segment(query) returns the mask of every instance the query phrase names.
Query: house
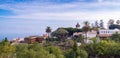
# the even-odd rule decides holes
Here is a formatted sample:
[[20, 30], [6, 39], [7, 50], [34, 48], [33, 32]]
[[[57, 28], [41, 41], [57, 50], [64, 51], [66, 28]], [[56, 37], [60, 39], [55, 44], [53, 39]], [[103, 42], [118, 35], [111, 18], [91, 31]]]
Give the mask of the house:
[[16, 38], [10, 41], [11, 45], [17, 44], [20, 43], [24, 43], [24, 38]]
[[43, 36], [45, 39], [48, 38], [48, 34], [43, 34]]
[[42, 43], [42, 42], [44, 39], [44, 37], [40, 36], [28, 36], [30, 37], [25, 37], [24, 40], [25, 43], [27, 43], [31, 44], [37, 42]]
[[[87, 33], [87, 39], [90, 39], [96, 37], [97, 33], [97, 31], [95, 31], [91, 30], [93, 31], [88, 31]], [[83, 32], [83, 36], [86, 37], [86, 34], [84, 33]]]
[[[97, 33], [97, 31], [88, 31], [87, 34], [87, 38], [90, 39], [96, 37]], [[86, 37], [86, 33], [84, 32], [76, 32], [72, 34], [74, 35], [72, 36], [76, 36], [83, 35], [85, 37]]]
[[110, 29], [103, 29], [99, 30], [99, 32], [98, 37], [104, 39], [105, 38], [109, 38], [107, 37], [113, 36], [111, 35], [116, 33], [116, 32], [120, 33], [120, 30], [118, 29], [108, 30]]
[[20, 43], [24, 42], [24, 38], [17, 38], [15, 39], [14, 39], [10, 42], [13, 43]]
[[72, 35], [74, 36], [78, 36], [81, 35], [85, 37], [83, 38], [86, 38], [86, 34], [87, 35], [87, 39], [85, 39], [84, 40], [85, 43], [93, 43], [93, 41], [91, 39], [97, 36], [97, 31], [91, 30], [93, 31], [88, 31], [87, 33], [83, 32], [76, 32]]

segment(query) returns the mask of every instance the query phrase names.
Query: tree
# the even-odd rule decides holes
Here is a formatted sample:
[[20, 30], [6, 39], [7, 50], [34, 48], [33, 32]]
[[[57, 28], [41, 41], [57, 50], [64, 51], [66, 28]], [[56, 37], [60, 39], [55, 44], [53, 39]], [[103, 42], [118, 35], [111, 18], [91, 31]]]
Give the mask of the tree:
[[8, 42], [8, 40], [6, 36], [4, 40], [6, 42]]
[[67, 39], [64, 44], [66, 48], [67, 47], [71, 47], [69, 48], [73, 47], [74, 43], [75, 42], [71, 39]]
[[108, 22], [108, 28], [109, 26], [114, 24], [114, 20], [112, 19], [111, 18]]
[[99, 28], [98, 21], [95, 21], [95, 27]]
[[46, 46], [46, 50], [50, 53], [48, 54], [52, 54], [55, 55], [55, 58], [65, 58], [63, 54], [62, 49], [61, 51], [58, 47], [52, 46], [48, 46], [47, 48]]
[[16, 45], [16, 51], [15, 54], [16, 52], [16, 57], [14, 58], [55, 58], [55, 55], [51, 54], [49, 54], [49, 53], [43, 46], [38, 43], [33, 43], [35, 44], [30, 44], [28, 45], [24, 44], [20, 44]]
[[49, 37], [52, 29], [49, 27], [46, 28], [46, 33], [48, 33], [48, 37]]
[[100, 28], [103, 29], [104, 29], [104, 24], [103, 20], [100, 20]]
[[10, 45], [10, 43], [8, 41], [4, 40], [5, 41], [1, 41], [0, 44], [0, 58], [13, 58], [14, 54], [16, 49], [15, 46]]
[[94, 27], [95, 27], [93, 22], [91, 25], [92, 30]]
[[[107, 40], [103, 40], [98, 44], [97, 48], [98, 54], [100, 58], [119, 58], [120, 54], [119, 55], [120, 50], [119, 52], [120, 49], [118, 47], [120, 46], [119, 43], [114, 42], [116, 41]], [[118, 57], [116, 57], [117, 54]]]
[[84, 25], [82, 29], [84, 32], [86, 36], [85, 35], [86, 38], [85, 39], [87, 40], [87, 33], [90, 29], [89, 23], [90, 22], [86, 21], [85, 20]]
[[116, 22], [118, 26], [120, 24], [120, 20], [118, 20]]
[[120, 34], [117, 32], [111, 36], [111, 39], [117, 42], [120, 42]]
[[29, 51], [28, 50], [28, 45], [22, 44], [18, 44], [20, 45], [16, 45], [16, 58], [28, 58], [28, 55], [27, 55]]
[[88, 55], [86, 51], [82, 49], [81, 49], [77, 46], [77, 42], [74, 42], [74, 44], [71, 50], [66, 54], [66, 58], [88, 58]]
[[78, 29], [70, 27], [68, 28], [62, 28], [68, 31], [68, 33], [69, 31], [68, 36], [72, 36], [74, 34], [72, 33], [78, 32], [82, 32], [82, 30], [80, 29]]
[[114, 24], [113, 24], [109, 26], [109, 29], [117, 29], [115, 28], [120, 29], [120, 25]]
[[73, 38], [75, 41], [83, 43], [82, 42], [84, 41], [84, 37], [81, 35], [77, 35], [79, 36], [75, 35]]
[[52, 32], [52, 36], [54, 36], [60, 39], [61, 40], [65, 40], [67, 38], [68, 32], [68, 31], [62, 28], [58, 28], [56, 31]]
[[86, 50], [89, 55], [90, 58], [119, 58], [120, 56], [119, 51], [120, 53], [120, 48], [117, 47], [120, 47], [120, 43], [118, 43], [112, 40], [102, 40], [98, 43], [93, 43], [85, 45], [84, 49]]

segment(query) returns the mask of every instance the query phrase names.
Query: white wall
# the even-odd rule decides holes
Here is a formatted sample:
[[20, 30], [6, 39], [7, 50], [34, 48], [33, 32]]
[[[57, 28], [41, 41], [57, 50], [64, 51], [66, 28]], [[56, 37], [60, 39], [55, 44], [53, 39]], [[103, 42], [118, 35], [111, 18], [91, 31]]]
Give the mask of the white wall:
[[114, 30], [116, 29], [112, 30], [99, 30], [99, 34], [113, 34], [117, 32], [119, 32], [119, 30]]

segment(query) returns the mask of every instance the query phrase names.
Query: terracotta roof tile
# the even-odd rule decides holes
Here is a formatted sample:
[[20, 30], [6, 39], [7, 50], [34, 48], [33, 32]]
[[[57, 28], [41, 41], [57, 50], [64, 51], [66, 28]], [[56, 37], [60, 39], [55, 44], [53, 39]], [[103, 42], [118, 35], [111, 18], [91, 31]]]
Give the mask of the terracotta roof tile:
[[109, 34], [100, 34], [97, 36], [102, 37], [109, 37], [113, 35]]

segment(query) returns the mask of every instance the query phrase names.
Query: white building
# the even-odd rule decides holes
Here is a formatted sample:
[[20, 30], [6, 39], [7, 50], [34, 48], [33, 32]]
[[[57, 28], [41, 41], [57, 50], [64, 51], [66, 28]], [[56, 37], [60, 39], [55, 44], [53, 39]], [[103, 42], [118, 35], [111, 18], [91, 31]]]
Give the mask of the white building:
[[[96, 37], [97, 33], [97, 31], [90, 31], [88, 32], [87, 33], [87, 39], [90, 39]], [[86, 36], [84, 32], [83, 36], [84, 34], [84, 38]]]
[[99, 34], [110, 34], [111, 35], [117, 32], [120, 32], [120, 30], [116, 29], [112, 30], [99, 30]]
[[[88, 32], [87, 33], [87, 39], [90, 39], [96, 37], [97, 33], [97, 31], [90, 31]], [[73, 34], [73, 36], [78, 35], [76, 36], [80, 35], [84, 35], [82, 36], [86, 37], [86, 34], [83, 32], [78, 32], [77, 34], [77, 32]]]
[[99, 35], [97, 36], [101, 37], [105, 37], [103, 38], [108, 37], [113, 35], [111, 34], [115, 34], [116, 32], [120, 33], [120, 30], [118, 29], [110, 30], [106, 29], [108, 30], [99, 30]]

